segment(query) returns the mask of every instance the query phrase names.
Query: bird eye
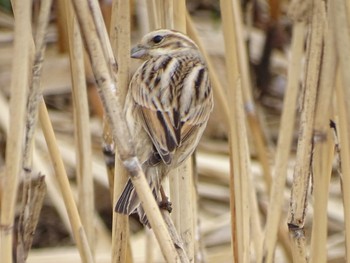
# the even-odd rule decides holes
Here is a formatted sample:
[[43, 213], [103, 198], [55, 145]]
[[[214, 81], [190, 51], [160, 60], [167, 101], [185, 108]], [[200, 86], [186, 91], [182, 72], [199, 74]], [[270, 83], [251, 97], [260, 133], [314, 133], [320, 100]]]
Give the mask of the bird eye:
[[155, 35], [157, 36], [153, 37], [152, 41], [156, 44], [160, 43], [163, 39], [164, 37], [160, 35]]

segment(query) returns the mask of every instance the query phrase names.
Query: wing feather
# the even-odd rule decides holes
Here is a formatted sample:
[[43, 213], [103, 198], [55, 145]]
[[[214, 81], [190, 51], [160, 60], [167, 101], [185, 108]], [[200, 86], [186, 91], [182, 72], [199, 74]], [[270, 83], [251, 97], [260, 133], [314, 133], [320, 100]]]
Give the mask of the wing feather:
[[[130, 84], [130, 87], [136, 108], [143, 126], [153, 143], [156, 149], [164, 163], [170, 165], [172, 161], [173, 155], [183, 142], [188, 140], [193, 136], [197, 137], [202, 134], [197, 132], [206, 123], [213, 104], [207, 70], [204, 63], [197, 54], [171, 58], [164, 56], [152, 59], [145, 62], [134, 76]], [[153, 68], [149, 66], [154, 64]]]

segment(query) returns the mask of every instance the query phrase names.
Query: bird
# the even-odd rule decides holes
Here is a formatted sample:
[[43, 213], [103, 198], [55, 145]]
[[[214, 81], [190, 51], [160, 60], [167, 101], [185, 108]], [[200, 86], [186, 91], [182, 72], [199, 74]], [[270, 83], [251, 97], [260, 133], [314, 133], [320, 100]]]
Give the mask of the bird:
[[[136, 149], [136, 153], [154, 196], [161, 207], [171, 210], [170, 203], [164, 193], [161, 183], [162, 179], [171, 171], [183, 163], [195, 150], [204, 131], [214, 104], [212, 92], [207, 65], [197, 45], [186, 35], [178, 31], [166, 29], [159, 29], [146, 34], [136, 46], [131, 49], [131, 58], [139, 59], [144, 61], [136, 71], [131, 79], [127, 93], [124, 108], [125, 119]], [[130, 179], [129, 178], [115, 206], [115, 212], [125, 214], [138, 213], [141, 222], [145, 225], [149, 225], [147, 218]]]

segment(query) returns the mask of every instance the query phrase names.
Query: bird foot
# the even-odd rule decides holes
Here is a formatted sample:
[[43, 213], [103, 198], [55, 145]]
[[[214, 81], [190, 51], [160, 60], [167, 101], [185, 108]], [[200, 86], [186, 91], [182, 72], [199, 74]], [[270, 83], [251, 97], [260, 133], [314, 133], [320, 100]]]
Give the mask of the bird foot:
[[170, 214], [172, 211], [172, 203], [166, 199], [167, 200], [163, 200], [158, 204], [160, 209], [162, 209], [167, 210]]

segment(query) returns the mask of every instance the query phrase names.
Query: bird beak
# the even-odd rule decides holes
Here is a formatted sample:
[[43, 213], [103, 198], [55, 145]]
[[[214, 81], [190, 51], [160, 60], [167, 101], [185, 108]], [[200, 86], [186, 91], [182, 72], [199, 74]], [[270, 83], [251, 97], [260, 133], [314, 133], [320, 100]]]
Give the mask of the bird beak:
[[141, 45], [137, 45], [131, 49], [131, 58], [142, 58], [146, 56], [147, 51], [145, 47]]

